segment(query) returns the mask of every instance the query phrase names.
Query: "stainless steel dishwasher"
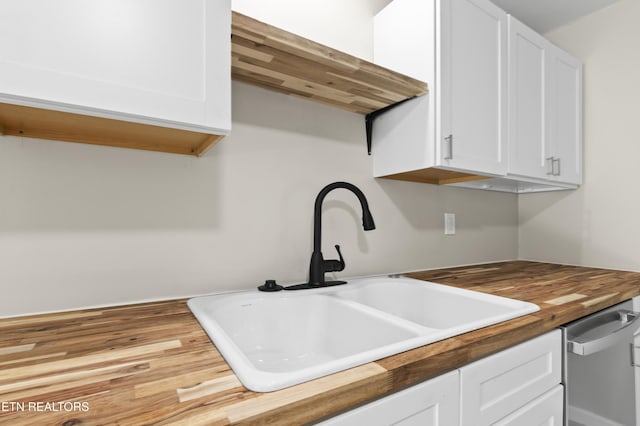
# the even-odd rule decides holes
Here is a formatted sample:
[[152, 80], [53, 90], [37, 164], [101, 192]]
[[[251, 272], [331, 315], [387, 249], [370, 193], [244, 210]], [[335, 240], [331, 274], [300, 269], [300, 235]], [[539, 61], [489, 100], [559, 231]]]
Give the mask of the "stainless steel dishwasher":
[[565, 340], [564, 376], [565, 392], [565, 426], [640, 426], [640, 417], [637, 413], [640, 395], [637, 376], [640, 372], [636, 367], [640, 365], [640, 337], [638, 337], [640, 325], [640, 297], [636, 297], [566, 325], [562, 327]]

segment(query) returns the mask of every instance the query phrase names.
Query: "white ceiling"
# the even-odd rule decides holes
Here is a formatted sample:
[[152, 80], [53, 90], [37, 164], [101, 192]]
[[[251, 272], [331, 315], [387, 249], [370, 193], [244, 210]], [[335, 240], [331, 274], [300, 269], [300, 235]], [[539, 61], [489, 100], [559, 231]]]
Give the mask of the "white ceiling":
[[597, 10], [612, 4], [619, 0], [491, 0], [497, 5], [530, 27], [540, 33], [544, 33], [570, 22], [578, 18], [589, 14]]

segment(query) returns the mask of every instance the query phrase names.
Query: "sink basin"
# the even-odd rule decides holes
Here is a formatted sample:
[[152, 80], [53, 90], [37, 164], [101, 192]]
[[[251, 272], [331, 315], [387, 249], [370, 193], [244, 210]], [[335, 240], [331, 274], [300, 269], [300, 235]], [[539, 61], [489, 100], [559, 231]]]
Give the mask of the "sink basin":
[[381, 317], [378, 312], [357, 304], [323, 294], [281, 292], [276, 294], [269, 294], [252, 292], [194, 298], [187, 302], [203, 327], [244, 385], [251, 390], [262, 392], [275, 390], [391, 355], [411, 348], [421, 340], [425, 330], [412, 324]]
[[350, 280], [345, 286], [290, 292], [266, 293], [255, 291], [197, 297], [189, 300], [188, 305], [202, 326], [245, 387], [256, 392], [274, 391], [437, 341], [539, 310], [535, 304], [407, 278], [372, 277]]
[[539, 310], [536, 305], [526, 302], [434, 283], [404, 278], [373, 277], [373, 278], [350, 280], [348, 286], [343, 286], [334, 296], [357, 302], [430, 328], [468, 331], [513, 318], [517, 316]]

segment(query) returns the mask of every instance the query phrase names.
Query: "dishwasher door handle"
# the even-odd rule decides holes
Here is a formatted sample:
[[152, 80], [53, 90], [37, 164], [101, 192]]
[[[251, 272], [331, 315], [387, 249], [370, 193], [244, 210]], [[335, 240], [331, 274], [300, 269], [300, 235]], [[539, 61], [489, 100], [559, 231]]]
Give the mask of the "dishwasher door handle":
[[578, 321], [567, 326], [567, 350], [577, 355], [586, 356], [603, 350], [618, 343], [628, 343], [632, 342], [633, 337], [640, 325], [640, 313], [621, 309], [622, 310], [611, 311], [593, 315]]

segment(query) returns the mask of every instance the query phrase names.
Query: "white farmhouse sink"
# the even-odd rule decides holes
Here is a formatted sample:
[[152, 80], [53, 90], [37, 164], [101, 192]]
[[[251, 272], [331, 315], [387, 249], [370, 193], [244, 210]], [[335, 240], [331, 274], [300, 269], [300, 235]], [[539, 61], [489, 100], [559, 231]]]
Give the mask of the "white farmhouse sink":
[[347, 285], [320, 289], [266, 293], [255, 291], [198, 297], [189, 300], [188, 305], [200, 323], [245, 387], [256, 392], [273, 391], [346, 369], [489, 325], [539, 310], [534, 304], [407, 278], [372, 277], [350, 280]]

